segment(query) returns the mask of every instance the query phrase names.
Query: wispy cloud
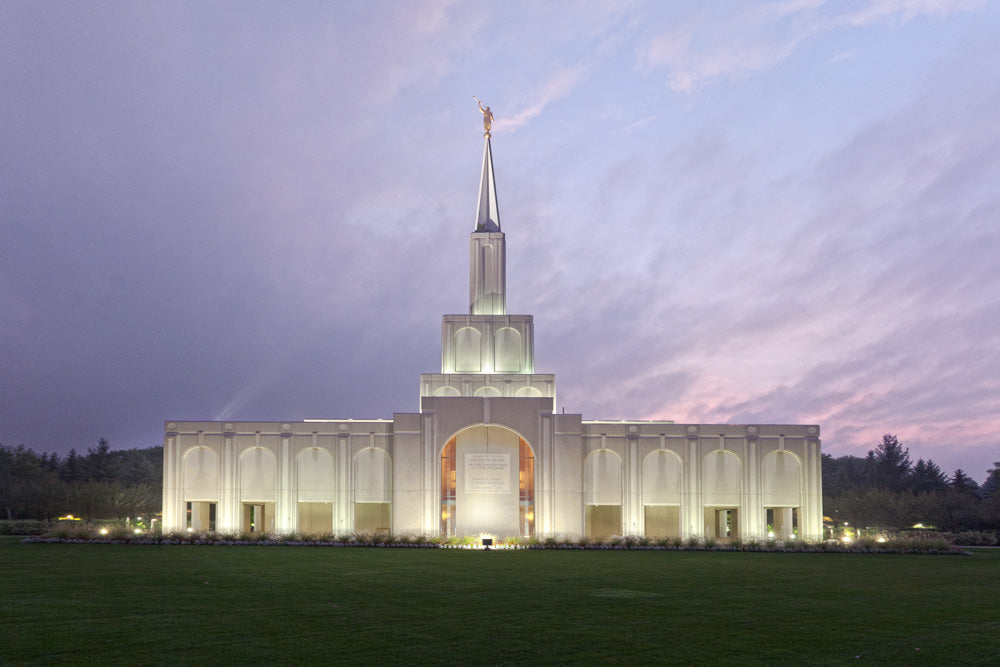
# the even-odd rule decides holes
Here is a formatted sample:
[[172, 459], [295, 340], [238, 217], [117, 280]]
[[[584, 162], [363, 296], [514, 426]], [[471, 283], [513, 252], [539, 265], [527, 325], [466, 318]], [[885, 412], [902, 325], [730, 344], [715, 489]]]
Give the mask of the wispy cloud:
[[791, 0], [752, 6], [732, 13], [706, 10], [649, 38], [638, 50], [638, 65], [649, 71], [666, 69], [668, 87], [681, 92], [689, 92], [719, 80], [733, 80], [772, 68], [789, 58], [804, 41], [846, 26], [855, 27], [906, 22], [923, 15], [941, 16], [982, 6], [980, 0], [874, 0], [859, 7], [852, 3], [828, 3], [824, 0]]
[[[497, 114], [496, 163], [508, 242], [508, 306], [536, 316], [536, 370], [558, 374], [560, 406], [596, 418], [819, 422], [830, 453], [864, 450], [889, 430], [945, 466], [952, 451], [970, 452], [965, 468], [978, 477], [997, 456], [996, 442], [1000, 368], [998, 235], [1000, 164], [997, 10], [960, 14], [978, 3], [938, 2], [605, 3], [476, 3], [429, 0], [401, 9], [395, 3], [262, 5], [252, 13], [231, 5], [51, 5], [0, 4], [0, 141], [8, 159], [0, 161], [0, 307], [11, 326], [0, 327], [4, 380], [0, 385], [0, 441], [48, 450], [87, 447], [104, 434], [118, 447], [156, 443], [164, 419], [292, 419], [308, 416], [382, 417], [416, 408], [415, 379], [439, 365], [439, 316], [467, 305], [466, 266], [479, 169], [481, 131], [472, 93], [492, 103]], [[856, 52], [866, 66], [837, 68], [837, 87], [810, 79], [808, 68]], [[753, 75], [762, 85], [731, 88], [708, 84]], [[883, 27], [892, 27], [892, 54], [876, 48]], [[699, 93], [680, 99], [650, 77]]]
[[904, 23], [920, 16], [946, 16], [955, 12], [980, 8], [985, 4], [985, 0], [873, 0], [866, 5], [854, 10], [847, 10], [834, 18], [831, 25], [845, 24], [858, 26], [882, 22], [893, 22]]
[[559, 69], [548, 77], [534, 92], [525, 106], [514, 113], [510, 119], [498, 118], [496, 125], [498, 130], [513, 132], [523, 127], [540, 114], [553, 103], [568, 96], [586, 77], [588, 71], [580, 65]]

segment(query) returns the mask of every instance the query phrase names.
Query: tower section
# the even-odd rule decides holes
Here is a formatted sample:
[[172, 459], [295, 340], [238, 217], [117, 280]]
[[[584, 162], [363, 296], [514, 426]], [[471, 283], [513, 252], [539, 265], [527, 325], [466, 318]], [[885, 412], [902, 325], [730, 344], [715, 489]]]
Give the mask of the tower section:
[[470, 315], [506, 315], [505, 274], [505, 238], [503, 232], [484, 232], [476, 231], [471, 234], [470, 245]]
[[539, 375], [534, 373], [533, 320], [532, 315], [511, 315], [506, 313], [506, 251], [505, 236], [501, 229], [492, 155], [490, 132], [486, 129], [476, 223], [470, 238], [469, 314], [444, 315], [442, 320], [441, 373], [421, 375], [421, 397], [512, 397], [555, 398], [555, 381], [553, 375]]
[[502, 315], [506, 314], [505, 273], [506, 255], [505, 238], [500, 226], [496, 188], [493, 166], [490, 135], [486, 134], [484, 145], [483, 164], [480, 185], [476, 227], [470, 238], [470, 315]]

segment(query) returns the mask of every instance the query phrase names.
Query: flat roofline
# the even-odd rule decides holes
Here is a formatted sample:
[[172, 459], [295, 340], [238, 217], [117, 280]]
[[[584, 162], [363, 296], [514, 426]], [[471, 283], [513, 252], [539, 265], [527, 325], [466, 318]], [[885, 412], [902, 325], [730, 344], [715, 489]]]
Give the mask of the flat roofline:
[[592, 424], [634, 424], [638, 423], [645, 424], [675, 424], [676, 422], [672, 420], [603, 420], [599, 419], [597, 420], [582, 420], [583, 423]]
[[391, 419], [378, 418], [372, 419], [346, 418], [308, 418], [301, 420], [305, 423], [325, 423], [348, 422], [362, 422], [369, 423], [374, 422], [387, 423], [391, 423], [395, 420]]

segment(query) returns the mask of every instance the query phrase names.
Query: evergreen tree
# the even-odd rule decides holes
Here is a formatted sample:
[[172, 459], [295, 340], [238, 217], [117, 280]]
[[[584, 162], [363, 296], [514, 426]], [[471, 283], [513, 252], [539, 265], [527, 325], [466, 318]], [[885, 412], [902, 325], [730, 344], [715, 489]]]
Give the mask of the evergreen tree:
[[10, 519], [45, 518], [46, 514], [52, 510], [52, 503], [55, 492], [54, 483], [58, 481], [54, 474], [46, 471], [42, 463], [42, 457], [23, 445], [13, 448], [8, 448], [0, 445], [0, 507], [4, 513], [0, 517]]
[[1000, 488], [1000, 461], [998, 461], [993, 463], [993, 467], [988, 472], [988, 476], [980, 488], [980, 493], [983, 498], [991, 498]]
[[978, 490], [978, 484], [971, 478], [960, 468], [955, 470], [950, 481], [950, 486], [959, 493], [965, 494], [976, 495]]
[[853, 456], [843, 456], [835, 458], [827, 454], [823, 454], [821, 463], [822, 467], [822, 481], [824, 494], [835, 497], [839, 496], [853, 489], [867, 485], [870, 476], [868, 460], [864, 458]]
[[83, 458], [79, 456], [74, 447], [69, 453], [59, 470], [59, 476], [65, 483], [73, 483], [83, 481], [85, 477]]
[[97, 447], [92, 448], [88, 448], [88, 454], [86, 458], [86, 462], [87, 478], [95, 481], [105, 481], [114, 478], [117, 474], [115, 456], [112, 452], [108, 441], [103, 437], [99, 439]]
[[948, 487], [948, 480], [946, 476], [937, 465], [930, 460], [925, 461], [921, 458], [917, 462], [912, 471], [910, 476], [909, 485], [913, 492], [920, 494], [946, 490]]
[[904, 448], [895, 435], [885, 434], [881, 442], [874, 450], [870, 450], [867, 457], [872, 475], [872, 483], [877, 487], [897, 491], [903, 491], [906, 487], [912, 465], [908, 449]]

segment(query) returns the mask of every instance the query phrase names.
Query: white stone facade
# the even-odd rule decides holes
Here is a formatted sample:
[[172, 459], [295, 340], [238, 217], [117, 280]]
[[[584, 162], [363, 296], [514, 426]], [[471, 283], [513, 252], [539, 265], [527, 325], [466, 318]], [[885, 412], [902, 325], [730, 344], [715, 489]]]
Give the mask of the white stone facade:
[[722, 425], [637, 421], [586, 421], [578, 414], [556, 414], [554, 374], [535, 374], [532, 317], [506, 314], [504, 234], [500, 231], [490, 144], [487, 136], [477, 229], [471, 237], [469, 314], [444, 316], [442, 326], [442, 370], [420, 376], [420, 411], [381, 420], [317, 420], [274, 422], [167, 422], [164, 444], [163, 529], [327, 533], [378, 532], [447, 535], [606, 537], [612, 535], [730, 539], [820, 539], [823, 532], [819, 426], [812, 425]]

